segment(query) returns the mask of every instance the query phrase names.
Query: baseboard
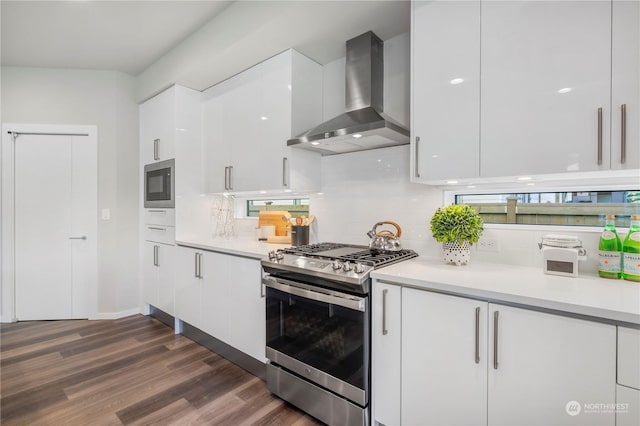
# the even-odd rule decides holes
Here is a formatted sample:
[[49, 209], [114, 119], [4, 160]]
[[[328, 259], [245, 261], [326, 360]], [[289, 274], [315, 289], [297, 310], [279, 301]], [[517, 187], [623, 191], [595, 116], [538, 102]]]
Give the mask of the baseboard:
[[182, 335], [194, 341], [225, 358], [256, 376], [263, 380], [266, 380], [266, 364], [261, 362], [231, 346], [223, 342], [195, 327], [187, 323], [183, 322], [183, 330]]
[[108, 313], [98, 313], [88, 319], [95, 320], [111, 320], [118, 319], [133, 315], [139, 314], [143, 313], [139, 306], [128, 310], [116, 312]]

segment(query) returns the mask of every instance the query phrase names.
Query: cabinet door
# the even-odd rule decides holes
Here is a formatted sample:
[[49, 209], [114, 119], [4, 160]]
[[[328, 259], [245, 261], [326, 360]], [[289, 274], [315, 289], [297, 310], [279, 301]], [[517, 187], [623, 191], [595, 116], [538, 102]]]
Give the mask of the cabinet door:
[[450, 2], [442, 1], [413, 1], [412, 26], [412, 56], [413, 60], [412, 89], [413, 116], [411, 120], [412, 126], [412, 180], [434, 180], [479, 176], [480, 121], [480, 0]]
[[174, 158], [174, 86], [157, 95], [140, 105], [140, 157], [142, 165], [173, 158]]
[[175, 270], [175, 316], [180, 319], [196, 327], [201, 328], [201, 280], [198, 276], [197, 259], [198, 254], [202, 255], [202, 252], [193, 249], [182, 247], [176, 247], [177, 252]]
[[401, 398], [401, 304], [402, 290], [400, 286], [384, 284], [376, 281], [373, 287], [372, 298], [372, 401], [373, 421], [387, 425], [400, 425]]
[[229, 312], [229, 325], [228, 330], [230, 335], [228, 343], [237, 349], [265, 363], [265, 349], [266, 319], [264, 294], [262, 290], [261, 277], [261, 268], [259, 260], [232, 256], [224, 256], [229, 270], [229, 279], [227, 283], [228, 297], [226, 302]]
[[574, 425], [614, 425], [615, 413], [604, 411], [583, 412], [578, 415], [570, 415], [569, 404], [608, 403], [615, 401], [616, 347], [616, 331], [615, 326], [505, 306], [489, 304], [490, 329], [488, 389], [488, 425]]
[[[640, 2], [628, 0], [614, 0], [612, 11], [612, 100], [611, 165], [612, 169], [631, 168], [640, 168]], [[625, 129], [626, 134], [623, 140], [623, 104], [626, 116]], [[624, 144], [626, 148], [624, 162], [622, 156], [622, 148]]]
[[638, 390], [618, 385], [617, 387], [616, 402], [618, 404], [616, 415], [616, 426], [636, 426], [640, 424], [640, 390]]
[[[490, 1], [482, 3], [481, 72], [481, 176], [486, 177], [596, 170], [609, 168], [611, 57], [611, 1]], [[598, 159], [598, 108], [602, 108], [602, 160], [600, 166]]]
[[229, 344], [233, 335], [229, 330], [230, 320], [229, 316], [232, 310], [229, 299], [230, 278], [229, 273], [229, 256], [217, 253], [209, 252], [203, 253], [201, 272], [202, 280], [201, 317], [201, 329], [210, 335]]
[[159, 269], [156, 265], [157, 251], [160, 245], [153, 242], [144, 241], [143, 248], [142, 272], [143, 276], [142, 283], [142, 295], [144, 303], [156, 306], [158, 301]]
[[410, 425], [486, 425], [487, 413], [487, 329], [486, 322], [488, 306], [485, 302], [411, 289], [402, 288], [402, 423]]
[[175, 315], [174, 305], [175, 259], [175, 246], [160, 244], [158, 246], [157, 260], [158, 268], [158, 285], [157, 302], [155, 306], [165, 312], [171, 315]]

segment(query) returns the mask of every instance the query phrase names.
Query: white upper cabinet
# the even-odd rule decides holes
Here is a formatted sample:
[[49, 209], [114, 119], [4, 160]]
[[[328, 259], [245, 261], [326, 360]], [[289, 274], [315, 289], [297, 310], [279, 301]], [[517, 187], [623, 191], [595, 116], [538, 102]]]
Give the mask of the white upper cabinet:
[[173, 125], [174, 97], [175, 86], [160, 93], [141, 104], [139, 108], [140, 132], [140, 160], [142, 165], [149, 164], [155, 162], [174, 158], [174, 133], [172, 130]]
[[414, 1], [412, 17], [412, 157], [411, 172], [413, 181], [437, 184], [460, 179], [466, 182], [501, 179], [511, 181], [515, 176], [556, 174], [556, 178], [579, 178], [581, 172], [640, 168], [640, 3], [628, 0], [556, 1], [479, 1], [441, 2]]
[[288, 50], [249, 69], [203, 92], [203, 132], [206, 166], [205, 170], [206, 192], [212, 193], [227, 192], [251, 192], [264, 191], [281, 192], [318, 190], [320, 181], [320, 154], [286, 147], [288, 139], [322, 121], [322, 73], [321, 66], [293, 50]]
[[481, 176], [486, 177], [585, 171], [609, 169], [611, 57], [611, 1], [561, 1], [557, 2], [525, 1], [493, 2], [482, 2], [481, 71]]
[[422, 181], [445, 179], [452, 177], [475, 177], [479, 176], [480, 98], [480, 0], [445, 2], [417, 1], [413, 2], [412, 27], [412, 156], [412, 181]]
[[611, 169], [632, 168], [640, 168], [640, 2], [633, 0], [614, 0], [612, 11], [612, 97]]

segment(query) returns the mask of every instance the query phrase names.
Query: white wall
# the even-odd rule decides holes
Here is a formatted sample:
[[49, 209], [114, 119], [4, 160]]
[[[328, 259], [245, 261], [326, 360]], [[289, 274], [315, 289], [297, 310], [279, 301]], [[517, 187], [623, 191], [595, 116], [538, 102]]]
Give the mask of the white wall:
[[110, 208], [112, 219], [105, 221], [98, 219], [98, 255], [99, 261], [98, 312], [107, 317], [111, 314], [138, 308], [138, 191], [139, 178], [138, 161], [138, 108], [134, 100], [134, 78], [119, 72], [9, 67], [1, 67], [2, 122], [51, 124], [96, 125], [98, 129], [98, 209]]

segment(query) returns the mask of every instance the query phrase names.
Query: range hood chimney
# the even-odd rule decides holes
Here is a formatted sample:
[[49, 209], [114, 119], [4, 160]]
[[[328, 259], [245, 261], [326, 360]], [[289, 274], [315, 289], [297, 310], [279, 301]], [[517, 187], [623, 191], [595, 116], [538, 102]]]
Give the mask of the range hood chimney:
[[346, 41], [346, 112], [307, 131], [287, 141], [287, 145], [316, 151], [328, 155], [401, 145], [409, 143], [409, 131], [398, 123], [383, 115], [383, 82], [384, 78], [383, 41], [370, 31]]

